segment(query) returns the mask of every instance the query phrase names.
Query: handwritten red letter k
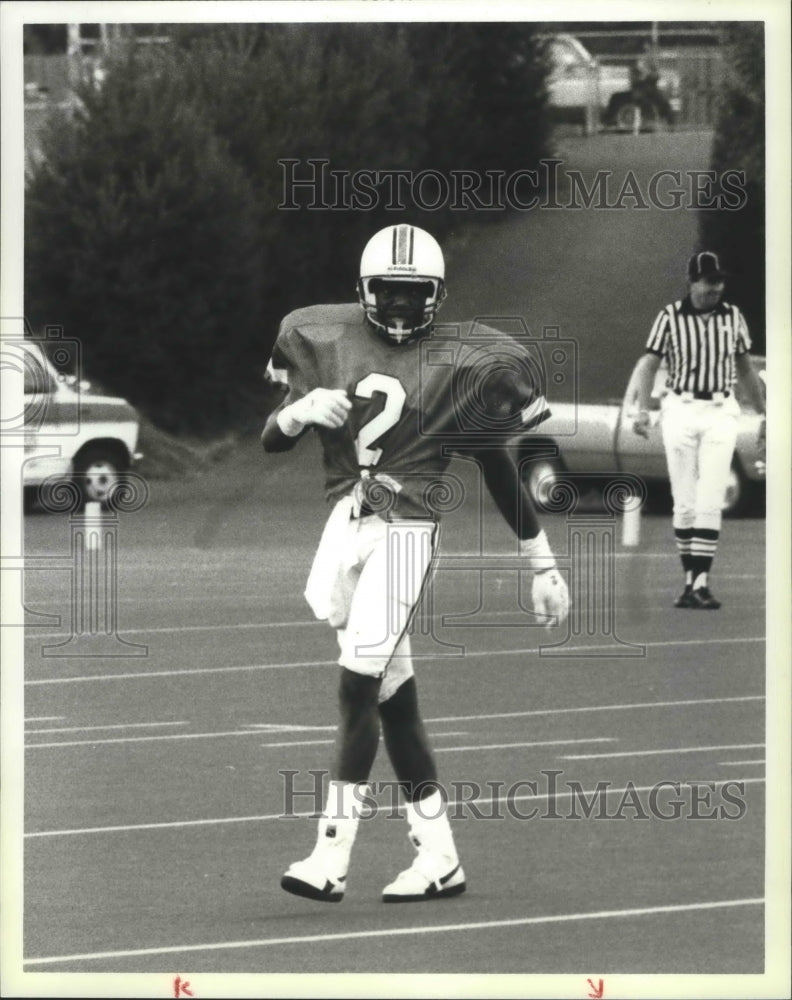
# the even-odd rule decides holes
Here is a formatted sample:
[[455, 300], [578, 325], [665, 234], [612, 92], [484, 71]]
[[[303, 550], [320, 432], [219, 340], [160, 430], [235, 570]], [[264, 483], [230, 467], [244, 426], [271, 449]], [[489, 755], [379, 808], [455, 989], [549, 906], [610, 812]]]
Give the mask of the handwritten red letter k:
[[595, 986], [591, 979], [587, 979], [588, 984], [592, 991], [587, 996], [593, 1000], [601, 1000], [604, 992], [604, 984], [601, 978], [599, 980], [598, 986]]
[[174, 983], [174, 997], [178, 999], [183, 994], [193, 998], [193, 994], [191, 990], [189, 981], [182, 981], [180, 976], [176, 976]]

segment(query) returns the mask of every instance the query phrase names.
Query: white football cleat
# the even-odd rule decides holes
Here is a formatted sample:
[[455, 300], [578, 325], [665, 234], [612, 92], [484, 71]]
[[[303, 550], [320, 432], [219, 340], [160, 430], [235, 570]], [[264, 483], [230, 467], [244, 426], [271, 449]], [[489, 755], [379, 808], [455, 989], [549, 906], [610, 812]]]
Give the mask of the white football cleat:
[[459, 862], [444, 856], [433, 856], [423, 852], [417, 856], [411, 867], [401, 872], [383, 891], [383, 902], [412, 902], [451, 897], [463, 893], [466, 888], [465, 874]]
[[400, 873], [383, 891], [383, 902], [411, 902], [452, 897], [463, 893], [466, 888], [465, 875], [458, 858], [444, 802], [439, 790], [435, 790], [421, 801], [405, 803], [405, 808], [409, 829], [409, 838], [417, 853], [412, 865]]
[[293, 863], [281, 878], [281, 888], [293, 894], [318, 901], [339, 903], [343, 897], [346, 884], [346, 875], [331, 876], [321, 858], [311, 854], [307, 859]]
[[331, 902], [340, 902], [344, 894], [351, 851], [358, 825], [358, 818], [331, 819], [324, 815], [319, 819], [317, 841], [311, 856], [292, 864], [282, 877], [281, 888], [293, 894], [318, 901]]

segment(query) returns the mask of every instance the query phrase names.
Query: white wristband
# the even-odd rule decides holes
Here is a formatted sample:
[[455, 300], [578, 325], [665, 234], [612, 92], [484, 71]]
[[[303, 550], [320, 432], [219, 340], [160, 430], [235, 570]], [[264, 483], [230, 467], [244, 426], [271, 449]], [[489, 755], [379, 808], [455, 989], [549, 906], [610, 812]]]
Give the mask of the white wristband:
[[545, 531], [542, 529], [536, 537], [528, 539], [521, 539], [519, 543], [520, 555], [528, 560], [529, 568], [538, 573], [544, 572], [551, 569], [556, 568], [556, 561], [549, 544]]
[[293, 415], [293, 406], [288, 406], [276, 414], [276, 421], [283, 434], [289, 437], [295, 437], [299, 435], [305, 427], [305, 423], [301, 421]]

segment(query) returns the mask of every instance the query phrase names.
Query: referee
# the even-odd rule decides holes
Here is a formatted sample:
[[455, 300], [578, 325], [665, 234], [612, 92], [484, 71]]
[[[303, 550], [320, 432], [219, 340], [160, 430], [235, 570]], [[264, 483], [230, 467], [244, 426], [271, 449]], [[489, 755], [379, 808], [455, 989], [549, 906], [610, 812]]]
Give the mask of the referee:
[[[649, 420], [648, 405], [654, 379], [663, 358], [668, 368], [667, 392], [661, 404], [661, 427], [673, 499], [673, 527], [685, 577], [684, 592], [675, 600], [675, 607], [714, 610], [722, 605], [710, 592], [708, 576], [720, 535], [723, 503], [737, 436], [740, 408], [732, 390], [738, 378], [759, 414], [766, 414], [764, 390], [748, 356], [751, 343], [746, 322], [738, 307], [722, 300], [726, 276], [715, 253], [703, 250], [690, 257], [687, 269], [689, 292], [685, 298], [665, 306], [654, 321], [644, 354], [638, 362], [633, 376], [639, 411], [632, 428], [637, 435], [648, 437]], [[763, 418], [758, 435], [764, 442], [765, 422]]]

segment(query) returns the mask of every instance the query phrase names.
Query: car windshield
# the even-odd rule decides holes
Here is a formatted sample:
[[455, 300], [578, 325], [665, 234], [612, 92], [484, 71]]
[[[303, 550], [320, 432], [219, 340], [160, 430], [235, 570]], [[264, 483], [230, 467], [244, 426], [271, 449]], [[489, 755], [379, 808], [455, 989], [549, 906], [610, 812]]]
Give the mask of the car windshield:
[[52, 392], [52, 379], [46, 363], [39, 349], [31, 345], [26, 344], [23, 350], [24, 394], [37, 394]]

